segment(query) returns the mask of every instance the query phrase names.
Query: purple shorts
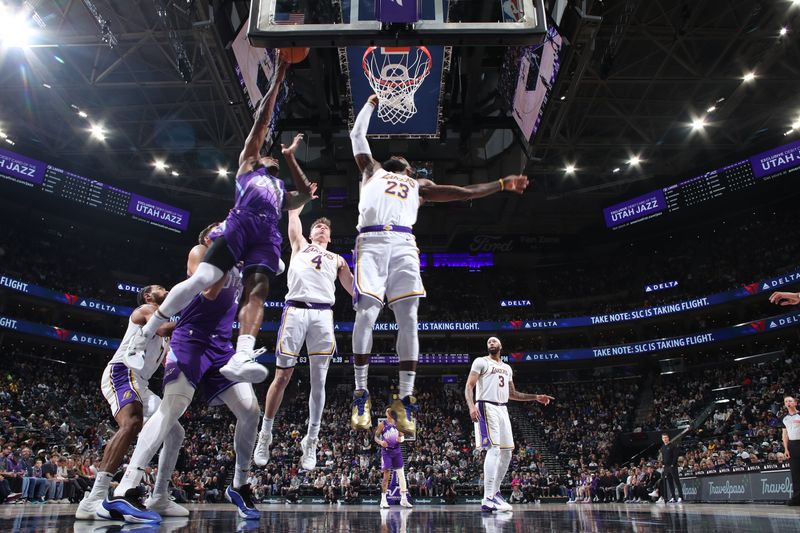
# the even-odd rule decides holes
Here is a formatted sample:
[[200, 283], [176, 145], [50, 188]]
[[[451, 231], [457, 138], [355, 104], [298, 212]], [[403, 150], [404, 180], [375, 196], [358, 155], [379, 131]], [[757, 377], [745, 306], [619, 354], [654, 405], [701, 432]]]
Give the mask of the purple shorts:
[[282, 237], [275, 221], [264, 215], [241, 209], [234, 208], [230, 211], [228, 216], [221, 227], [221, 232], [233, 257], [237, 262], [242, 261], [244, 265], [243, 272], [256, 267], [264, 267], [274, 273], [278, 272]]
[[403, 468], [403, 459], [400, 447], [399, 446], [395, 448], [381, 448], [382, 464], [382, 470], [394, 470]]
[[192, 338], [191, 332], [183, 334], [176, 330], [177, 335], [173, 335], [170, 341], [170, 351], [166, 359], [164, 375], [164, 386], [176, 379], [181, 372], [195, 388], [201, 387], [207, 402], [212, 403], [225, 390], [235, 384], [220, 374], [219, 369], [226, 364], [236, 351], [230, 341], [217, 338]]

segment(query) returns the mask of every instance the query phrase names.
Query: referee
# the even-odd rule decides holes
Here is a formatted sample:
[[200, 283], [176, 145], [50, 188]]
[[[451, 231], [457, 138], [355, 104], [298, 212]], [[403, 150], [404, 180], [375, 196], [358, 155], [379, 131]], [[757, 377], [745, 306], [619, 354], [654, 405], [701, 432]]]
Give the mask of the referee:
[[782, 432], [783, 442], [786, 457], [789, 458], [792, 483], [792, 497], [788, 500], [787, 505], [794, 506], [800, 506], [800, 414], [797, 409], [797, 400], [793, 397], [787, 395], [784, 399], [784, 404], [787, 409], [788, 413], [782, 420], [784, 427]]

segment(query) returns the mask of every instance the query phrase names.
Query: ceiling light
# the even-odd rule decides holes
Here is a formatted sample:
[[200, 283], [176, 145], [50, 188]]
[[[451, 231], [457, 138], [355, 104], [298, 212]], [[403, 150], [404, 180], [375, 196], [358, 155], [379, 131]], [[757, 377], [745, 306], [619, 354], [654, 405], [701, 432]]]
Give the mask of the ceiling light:
[[219, 168], [218, 171], [218, 177], [222, 178], [227, 177], [227, 176], [229, 172], [228, 170], [223, 168]]
[[9, 138], [5, 138], [5, 141], [9, 144], [13, 146], [14, 144], [15, 146], [15, 142]]
[[172, 172], [171, 170], [171, 175], [177, 177], [179, 176], [179, 173], [177, 171], [173, 170]]
[[571, 174], [575, 172], [576, 168], [574, 164], [569, 164], [565, 166], [565, 171], [567, 174]]
[[641, 160], [639, 156], [638, 155], [634, 155], [628, 160], [628, 164], [632, 166], [636, 166], [640, 164]]
[[98, 124], [92, 124], [90, 128], [91, 133], [92, 137], [102, 141], [106, 139], [106, 131], [102, 125]]
[[706, 123], [704, 117], [700, 117], [695, 119], [692, 121], [692, 129], [695, 130], [701, 130], [705, 127]]
[[55, 54], [54, 58], [56, 61], [62, 64], [65, 64], [64, 60], [60, 57], [56, 55]]
[[742, 78], [744, 82], [749, 82], [753, 81], [756, 77], [755, 73], [753, 72], [748, 72]]
[[49, 89], [53, 88], [50, 86], [52, 85], [50, 85], [46, 83], [42, 83], [42, 86]]
[[786, 136], [787, 136], [794, 132], [795, 131], [794, 128], [792, 128], [790, 129], [783, 134]]
[[27, 47], [32, 33], [32, 29], [27, 23], [26, 17], [22, 14], [13, 15], [7, 12], [2, 12], [0, 15], [0, 42], [7, 47], [17, 47], [22, 48]]
[[707, 113], [710, 113], [716, 110], [716, 106], [713, 105], [706, 109]]
[[779, 35], [782, 36], [783, 36], [787, 35], [788, 31], [789, 30], [785, 27], [782, 27], [779, 31]]
[[617, 167], [612, 170], [613, 173], [617, 173], [621, 171], [620, 167]]
[[566, 98], [566, 96], [561, 96], [560, 99], [562, 101], [564, 101]]
[[156, 160], [153, 163], [153, 165], [157, 171], [165, 171], [168, 167], [168, 165], [162, 160]]
[[83, 118], [87, 118], [88, 116], [88, 114], [87, 113], [83, 111], [79, 111], [78, 114], [79, 116]]
[[800, 118], [799, 118], [793, 122], [791, 126], [793, 130], [794, 129], [800, 129]]
[[4, 131], [0, 130], [0, 138], [6, 139], [8, 136]]

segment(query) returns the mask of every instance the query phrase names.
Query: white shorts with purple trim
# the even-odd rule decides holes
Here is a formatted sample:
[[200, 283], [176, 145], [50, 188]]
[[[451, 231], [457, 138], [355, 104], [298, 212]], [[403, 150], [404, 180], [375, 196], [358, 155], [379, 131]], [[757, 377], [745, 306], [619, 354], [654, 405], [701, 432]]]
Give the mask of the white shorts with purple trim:
[[357, 235], [354, 253], [354, 304], [361, 298], [371, 298], [382, 304], [385, 299], [390, 308], [393, 303], [404, 299], [425, 297], [426, 293], [421, 277], [419, 252], [414, 235], [406, 233], [386, 231], [365, 233]]
[[506, 405], [497, 405], [480, 401], [477, 403], [480, 417], [479, 422], [475, 423], [475, 443], [477, 448], [488, 448], [494, 446], [513, 449], [514, 445], [513, 437], [510, 419]]

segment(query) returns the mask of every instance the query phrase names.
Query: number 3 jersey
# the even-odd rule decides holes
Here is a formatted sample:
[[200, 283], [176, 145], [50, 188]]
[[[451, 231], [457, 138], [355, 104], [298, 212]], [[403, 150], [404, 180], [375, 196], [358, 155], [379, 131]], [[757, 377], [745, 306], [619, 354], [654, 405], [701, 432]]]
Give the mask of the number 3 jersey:
[[415, 224], [420, 203], [419, 192], [419, 185], [417, 180], [404, 174], [395, 174], [379, 168], [362, 186], [360, 191], [358, 231], [365, 227], [380, 225], [391, 225], [411, 227]]
[[509, 387], [512, 379], [513, 372], [509, 364], [495, 361], [488, 356], [484, 356], [474, 360], [471, 368], [471, 372], [476, 372], [480, 376], [477, 382], [475, 399], [478, 401], [485, 401], [503, 404], [508, 403], [509, 393]]
[[288, 270], [288, 292], [286, 296], [286, 301], [298, 301], [308, 303], [313, 303], [333, 305], [335, 301], [335, 284], [338, 274], [339, 256], [313, 244], [309, 244], [292, 257]]

